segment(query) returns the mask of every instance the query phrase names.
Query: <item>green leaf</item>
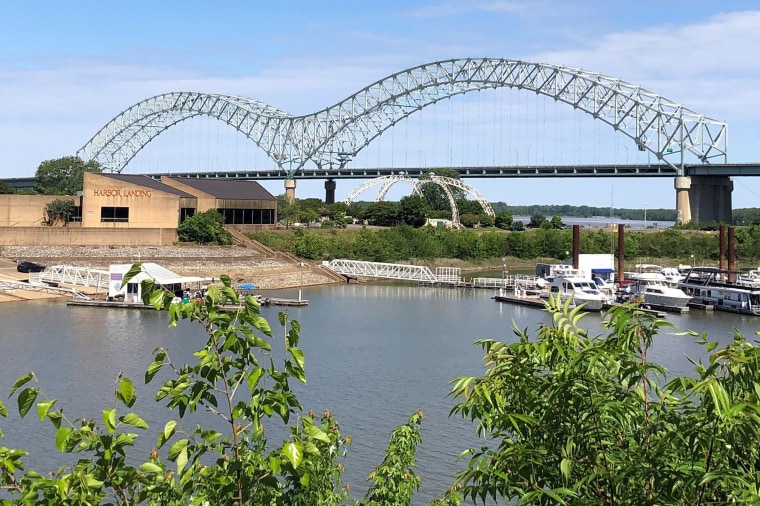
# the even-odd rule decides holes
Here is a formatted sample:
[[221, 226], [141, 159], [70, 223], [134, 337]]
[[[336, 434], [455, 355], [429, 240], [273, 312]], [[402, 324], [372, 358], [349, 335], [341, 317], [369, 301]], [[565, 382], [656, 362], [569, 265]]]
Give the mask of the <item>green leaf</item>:
[[38, 418], [40, 421], [44, 420], [48, 413], [51, 408], [52, 408], [56, 401], [54, 398], [53, 400], [42, 402], [37, 403], [37, 410]]
[[171, 420], [166, 423], [163, 431], [158, 437], [157, 443], [159, 448], [163, 446], [175, 433], [176, 421]]
[[56, 434], [55, 443], [56, 448], [61, 452], [65, 451], [68, 438], [71, 432], [71, 428], [66, 427], [62, 427], [57, 430]]
[[150, 293], [150, 304], [156, 309], [161, 309], [163, 306], [164, 296], [164, 292], [161, 290], [157, 290]]
[[9, 394], [9, 398], [22, 386], [29, 382], [35, 375], [31, 372], [18, 378], [12, 387]]
[[32, 387], [28, 387], [19, 394], [17, 401], [18, 401], [18, 408], [21, 418], [24, 418], [34, 403], [37, 397], [38, 393], [37, 389]]
[[145, 376], [145, 384], [149, 383], [163, 366], [164, 365], [163, 358], [162, 357], [160, 361], [156, 360], [149, 365], [146, 371]]
[[102, 418], [108, 432], [110, 433], [114, 433], [116, 429], [116, 408], [108, 409], [103, 410], [102, 414]]
[[301, 369], [303, 369], [305, 365], [305, 361], [303, 352], [301, 349], [297, 348], [291, 348], [290, 351], [292, 355], [298, 364]]
[[150, 473], [163, 474], [163, 468], [155, 463], [150, 462], [146, 462], [141, 465], [139, 469], [145, 473]]
[[7, 409], [4, 404], [0, 401], [0, 416], [6, 417], [8, 416], [8, 412]]
[[327, 434], [315, 425], [312, 419], [307, 417], [303, 418], [304, 433], [310, 437], [329, 444], [330, 440]]
[[283, 446], [282, 452], [284, 456], [288, 459], [293, 467], [297, 469], [301, 462], [303, 457], [303, 451], [302, 447], [298, 444], [293, 442], [286, 442]]
[[177, 475], [181, 475], [182, 472], [188, 461], [188, 455], [187, 448], [183, 448], [178, 455], [176, 460], [177, 470]]
[[172, 461], [176, 460], [180, 453], [187, 448], [188, 444], [188, 439], [182, 439], [175, 442], [170, 448], [168, 454], [168, 458]]
[[560, 465], [560, 469], [564, 479], [569, 481], [573, 465], [573, 462], [567, 458], [563, 458]]
[[148, 424], [141, 418], [137, 414], [133, 413], [128, 413], [120, 418], [120, 421], [128, 425], [144, 429], [148, 429]]
[[137, 275], [142, 271], [142, 263], [134, 263], [131, 267], [127, 273], [126, 273], [122, 279], [122, 286], [126, 285], [130, 281]]
[[135, 389], [133, 383], [130, 379], [125, 377], [120, 380], [119, 384], [119, 388], [117, 394], [117, 398], [123, 402], [127, 407], [131, 408], [133, 405], [136, 399]]

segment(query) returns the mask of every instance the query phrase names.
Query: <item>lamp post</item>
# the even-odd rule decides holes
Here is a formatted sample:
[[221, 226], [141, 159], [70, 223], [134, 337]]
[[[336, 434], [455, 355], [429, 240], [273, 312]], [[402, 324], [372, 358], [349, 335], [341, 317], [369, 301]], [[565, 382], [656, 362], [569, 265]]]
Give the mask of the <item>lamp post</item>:
[[300, 262], [299, 265], [299, 274], [300, 279], [298, 295], [298, 302], [302, 301], [302, 297], [303, 277], [303, 269], [305, 265], [304, 262]]
[[644, 229], [648, 228], [647, 227], [647, 204], [648, 203], [644, 202]]
[[506, 283], [505, 281], [506, 279], [506, 257], [501, 257], [502, 263], [502, 287], [505, 287]]

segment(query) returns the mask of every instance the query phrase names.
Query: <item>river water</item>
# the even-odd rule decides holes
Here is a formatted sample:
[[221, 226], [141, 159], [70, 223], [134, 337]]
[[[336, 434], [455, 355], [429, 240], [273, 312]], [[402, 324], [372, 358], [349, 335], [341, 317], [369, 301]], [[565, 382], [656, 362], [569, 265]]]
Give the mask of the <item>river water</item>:
[[[301, 346], [305, 353], [308, 385], [296, 389], [305, 410], [331, 410], [340, 422], [343, 433], [352, 437], [344, 478], [357, 497], [366, 490], [365, 477], [381, 461], [391, 428], [403, 423], [418, 408], [427, 415], [423, 423], [423, 442], [418, 451], [418, 473], [424, 481], [414, 504], [425, 504], [452, 483], [452, 475], [466, 466], [455, 459], [467, 446], [480, 445], [471, 424], [448, 416], [454, 401], [447, 397], [451, 380], [458, 376], [482, 373], [481, 350], [471, 344], [478, 338], [513, 339], [513, 325], [534, 335], [539, 325], [550, 321], [542, 310], [493, 302], [491, 291], [392, 285], [354, 284], [304, 288], [304, 297], [310, 300], [309, 307], [288, 309], [289, 317], [302, 323]], [[201, 327], [185, 322], [169, 330], [165, 313], [141, 310], [70, 307], [57, 301], [0, 304], [0, 392], [7, 392], [15, 379], [29, 370], [35, 371], [46, 394], [56, 399], [67, 415], [100, 418], [101, 409], [113, 406], [113, 385], [120, 370], [133, 379], [138, 390], [138, 402], [134, 409], [151, 425], [151, 433], [141, 439], [136, 450], [143, 460], [170, 413], [152, 400], [159, 383], [144, 385], [142, 379], [155, 347], [167, 347], [177, 363], [192, 361], [192, 353], [206, 341]], [[760, 326], [760, 319], [724, 313], [709, 313], [693, 310], [690, 314], [666, 316], [675, 328], [657, 336], [649, 358], [663, 364], [675, 374], [688, 374], [691, 370], [685, 355], [699, 357], [702, 350], [692, 337], [673, 333], [689, 329], [708, 333], [711, 339], [728, 344], [736, 327], [751, 337]], [[15, 401], [1, 397], [13, 414], [7, 419], [0, 418], [0, 427], [7, 435], [3, 445], [30, 449], [29, 466], [45, 472], [57, 464], [53, 432], [35, 418], [33, 409], [22, 422], [15, 413]], [[276, 319], [279, 307], [262, 308], [279, 338], [283, 336]], [[589, 314], [584, 320], [589, 330], [599, 330], [604, 316]], [[293, 291], [274, 291], [269, 296], [296, 297]], [[267, 434], [277, 441], [276, 431]]]

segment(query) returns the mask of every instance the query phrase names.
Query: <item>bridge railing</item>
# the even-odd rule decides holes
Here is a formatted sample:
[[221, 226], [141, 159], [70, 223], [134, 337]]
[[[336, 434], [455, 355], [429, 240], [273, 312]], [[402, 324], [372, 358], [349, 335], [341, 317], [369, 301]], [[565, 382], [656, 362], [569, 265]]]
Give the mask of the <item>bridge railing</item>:
[[403, 280], [433, 283], [437, 283], [437, 278], [427, 266], [396, 264], [340, 259], [335, 259], [328, 262], [326, 266], [334, 271], [344, 275], [352, 276]]
[[51, 283], [108, 289], [110, 281], [110, 273], [107, 271], [97, 270], [80, 267], [61, 265], [53, 265], [45, 271], [38, 273], [34, 276], [30, 276], [30, 281], [35, 281], [39, 283]]

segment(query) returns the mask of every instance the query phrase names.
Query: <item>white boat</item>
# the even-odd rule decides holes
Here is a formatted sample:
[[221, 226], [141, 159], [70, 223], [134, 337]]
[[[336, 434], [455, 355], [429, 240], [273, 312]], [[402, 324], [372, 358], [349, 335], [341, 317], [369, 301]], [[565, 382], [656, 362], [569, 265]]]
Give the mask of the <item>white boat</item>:
[[631, 282], [628, 286], [632, 299], [637, 300], [643, 305], [651, 305], [678, 308], [685, 308], [692, 297], [680, 289], [670, 285], [665, 275], [659, 272], [643, 272], [631, 274]]
[[743, 285], [738, 282], [739, 273], [712, 267], [693, 267], [687, 274], [684, 280], [679, 283], [679, 287], [688, 295], [692, 296], [694, 302], [713, 306], [715, 310], [734, 312], [744, 314], [760, 316], [760, 288]]
[[749, 270], [738, 275], [736, 283], [742, 286], [753, 288], [760, 288], [760, 268]]
[[545, 297], [559, 295], [563, 302], [570, 298], [573, 304], [577, 306], [583, 305], [583, 309], [590, 311], [601, 311], [605, 303], [609, 302], [607, 297], [600, 291], [592, 281], [581, 277], [556, 275], [550, 278], [548, 289], [541, 295]]

